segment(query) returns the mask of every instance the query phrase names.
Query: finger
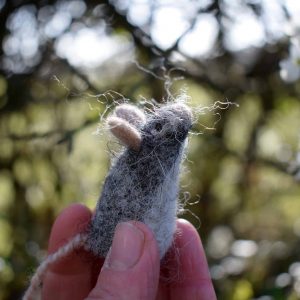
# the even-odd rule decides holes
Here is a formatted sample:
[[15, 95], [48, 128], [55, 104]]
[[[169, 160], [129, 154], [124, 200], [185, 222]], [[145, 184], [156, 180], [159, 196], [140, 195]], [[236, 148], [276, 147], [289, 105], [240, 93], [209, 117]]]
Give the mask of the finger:
[[216, 297], [211, 278], [204, 250], [198, 234], [195, 228], [190, 223], [180, 218], [177, 222], [177, 232], [175, 239], [175, 248], [172, 252], [173, 257], [172, 262], [178, 267], [169, 269], [172, 271], [176, 270], [176, 273], [170, 274], [170, 299], [175, 300], [184, 299], [207, 300], [214, 300]]
[[[62, 299], [82, 299], [87, 296], [93, 285], [93, 278], [92, 269], [94, 258], [88, 253], [82, 249], [78, 249], [71, 254], [49, 267], [49, 269], [45, 276], [42, 293], [42, 300], [55, 299], [57, 300]], [[53, 225], [50, 237], [48, 250], [49, 254], [56, 252], [59, 248], [67, 243], [73, 236], [85, 230], [91, 218], [91, 212], [85, 206], [78, 204], [74, 204], [65, 209], [58, 217]]]
[[133, 221], [118, 224], [110, 251], [105, 261], [97, 282], [95, 287], [85, 300], [92, 300], [111, 299], [136, 300], [140, 299], [147, 300], [154, 299], [157, 289], [159, 277], [159, 267], [160, 261], [157, 244], [152, 232], [145, 224], [139, 222]]

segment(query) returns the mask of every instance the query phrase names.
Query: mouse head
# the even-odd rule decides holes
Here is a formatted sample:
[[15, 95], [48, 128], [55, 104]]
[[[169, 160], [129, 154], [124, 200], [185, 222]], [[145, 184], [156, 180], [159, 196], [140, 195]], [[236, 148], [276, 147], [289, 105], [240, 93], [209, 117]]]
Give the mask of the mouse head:
[[149, 145], [153, 143], [153, 146], [157, 145], [166, 146], [171, 145], [182, 144], [186, 138], [192, 124], [192, 114], [190, 109], [186, 105], [179, 103], [174, 103], [172, 104], [164, 105], [154, 111], [148, 118], [146, 123], [142, 129], [143, 133], [143, 141]]
[[192, 114], [190, 109], [186, 105], [179, 103], [175, 103], [162, 106], [154, 110], [155, 111], [147, 116], [140, 110], [134, 106], [126, 104], [122, 104], [115, 109], [114, 114], [107, 119], [110, 130], [119, 140], [129, 148], [136, 151], [139, 151], [142, 143], [142, 141], [148, 145], [153, 145], [153, 147], [164, 144], [165, 145], [178, 143], [182, 144], [187, 136], [188, 132], [191, 127], [192, 121]]

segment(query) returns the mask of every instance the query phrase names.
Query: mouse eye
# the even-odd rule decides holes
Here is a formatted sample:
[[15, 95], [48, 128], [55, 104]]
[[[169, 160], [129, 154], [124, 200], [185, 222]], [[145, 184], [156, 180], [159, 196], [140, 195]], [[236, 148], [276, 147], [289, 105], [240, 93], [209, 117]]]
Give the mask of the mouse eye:
[[166, 139], [170, 139], [174, 137], [175, 136], [171, 133], [173, 132], [167, 132], [165, 136]]
[[162, 132], [164, 126], [163, 126], [164, 124], [160, 121], [156, 121], [152, 123], [150, 128], [149, 128], [152, 135], [156, 136], [160, 136], [160, 135]]
[[161, 131], [163, 126], [162, 125], [161, 123], [156, 123], [154, 127], [157, 132], [160, 132]]

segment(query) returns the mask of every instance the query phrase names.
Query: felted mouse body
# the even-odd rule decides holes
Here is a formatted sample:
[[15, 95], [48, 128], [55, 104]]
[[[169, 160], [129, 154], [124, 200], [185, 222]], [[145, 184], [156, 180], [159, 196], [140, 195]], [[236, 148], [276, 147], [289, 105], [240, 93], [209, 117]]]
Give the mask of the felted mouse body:
[[[88, 246], [94, 254], [105, 257], [111, 245], [116, 224], [122, 221], [135, 220], [143, 222], [149, 226], [153, 231], [159, 246], [160, 256], [162, 258], [172, 243], [176, 222], [179, 171], [185, 146], [185, 142], [192, 122], [192, 116], [189, 108], [183, 104], [169, 104], [159, 108], [145, 118], [138, 116], [134, 107], [126, 105], [126, 117], [131, 116], [131, 121], [127, 126], [132, 126], [138, 131], [140, 138], [137, 149], [127, 148], [114, 163], [105, 181], [102, 193], [97, 205], [95, 214], [92, 220], [87, 239]], [[117, 123], [112, 121], [112, 126], [116, 126], [112, 132], [118, 137]], [[121, 136], [124, 141], [124, 132], [121, 130]], [[130, 142], [126, 144], [135, 144]]]
[[41, 288], [44, 276], [49, 266], [83, 246], [98, 256], [106, 256], [111, 245], [116, 225], [122, 221], [133, 220], [142, 221], [151, 228], [157, 241], [161, 259], [165, 254], [172, 242], [175, 230], [178, 192], [178, 182], [180, 167], [188, 133], [192, 123], [192, 115], [190, 110], [186, 105], [179, 103], [161, 105], [151, 113], [146, 115], [134, 106], [126, 104], [118, 106], [115, 110], [113, 115], [108, 117], [107, 121], [110, 131], [127, 147], [114, 162], [105, 181], [101, 195], [97, 204], [96, 210], [87, 232], [79, 233], [67, 243], [45, 259], [32, 278], [30, 285], [22, 300], [30, 300], [35, 299], [35, 295]]

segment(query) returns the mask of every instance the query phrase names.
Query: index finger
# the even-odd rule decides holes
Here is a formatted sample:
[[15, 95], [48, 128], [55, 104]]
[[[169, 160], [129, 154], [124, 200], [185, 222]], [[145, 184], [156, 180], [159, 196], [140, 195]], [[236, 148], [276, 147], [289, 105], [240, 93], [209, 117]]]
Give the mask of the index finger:
[[[81, 299], [85, 298], [93, 286], [96, 278], [93, 273], [93, 266], [97, 264], [95, 258], [83, 249], [78, 249], [60, 260], [49, 267], [44, 279], [42, 294], [42, 299]], [[53, 225], [50, 237], [48, 250], [50, 254], [55, 252], [69, 240], [77, 234], [85, 230], [91, 218], [91, 212], [85, 206], [78, 204], [73, 204], [65, 209], [58, 217]]]

